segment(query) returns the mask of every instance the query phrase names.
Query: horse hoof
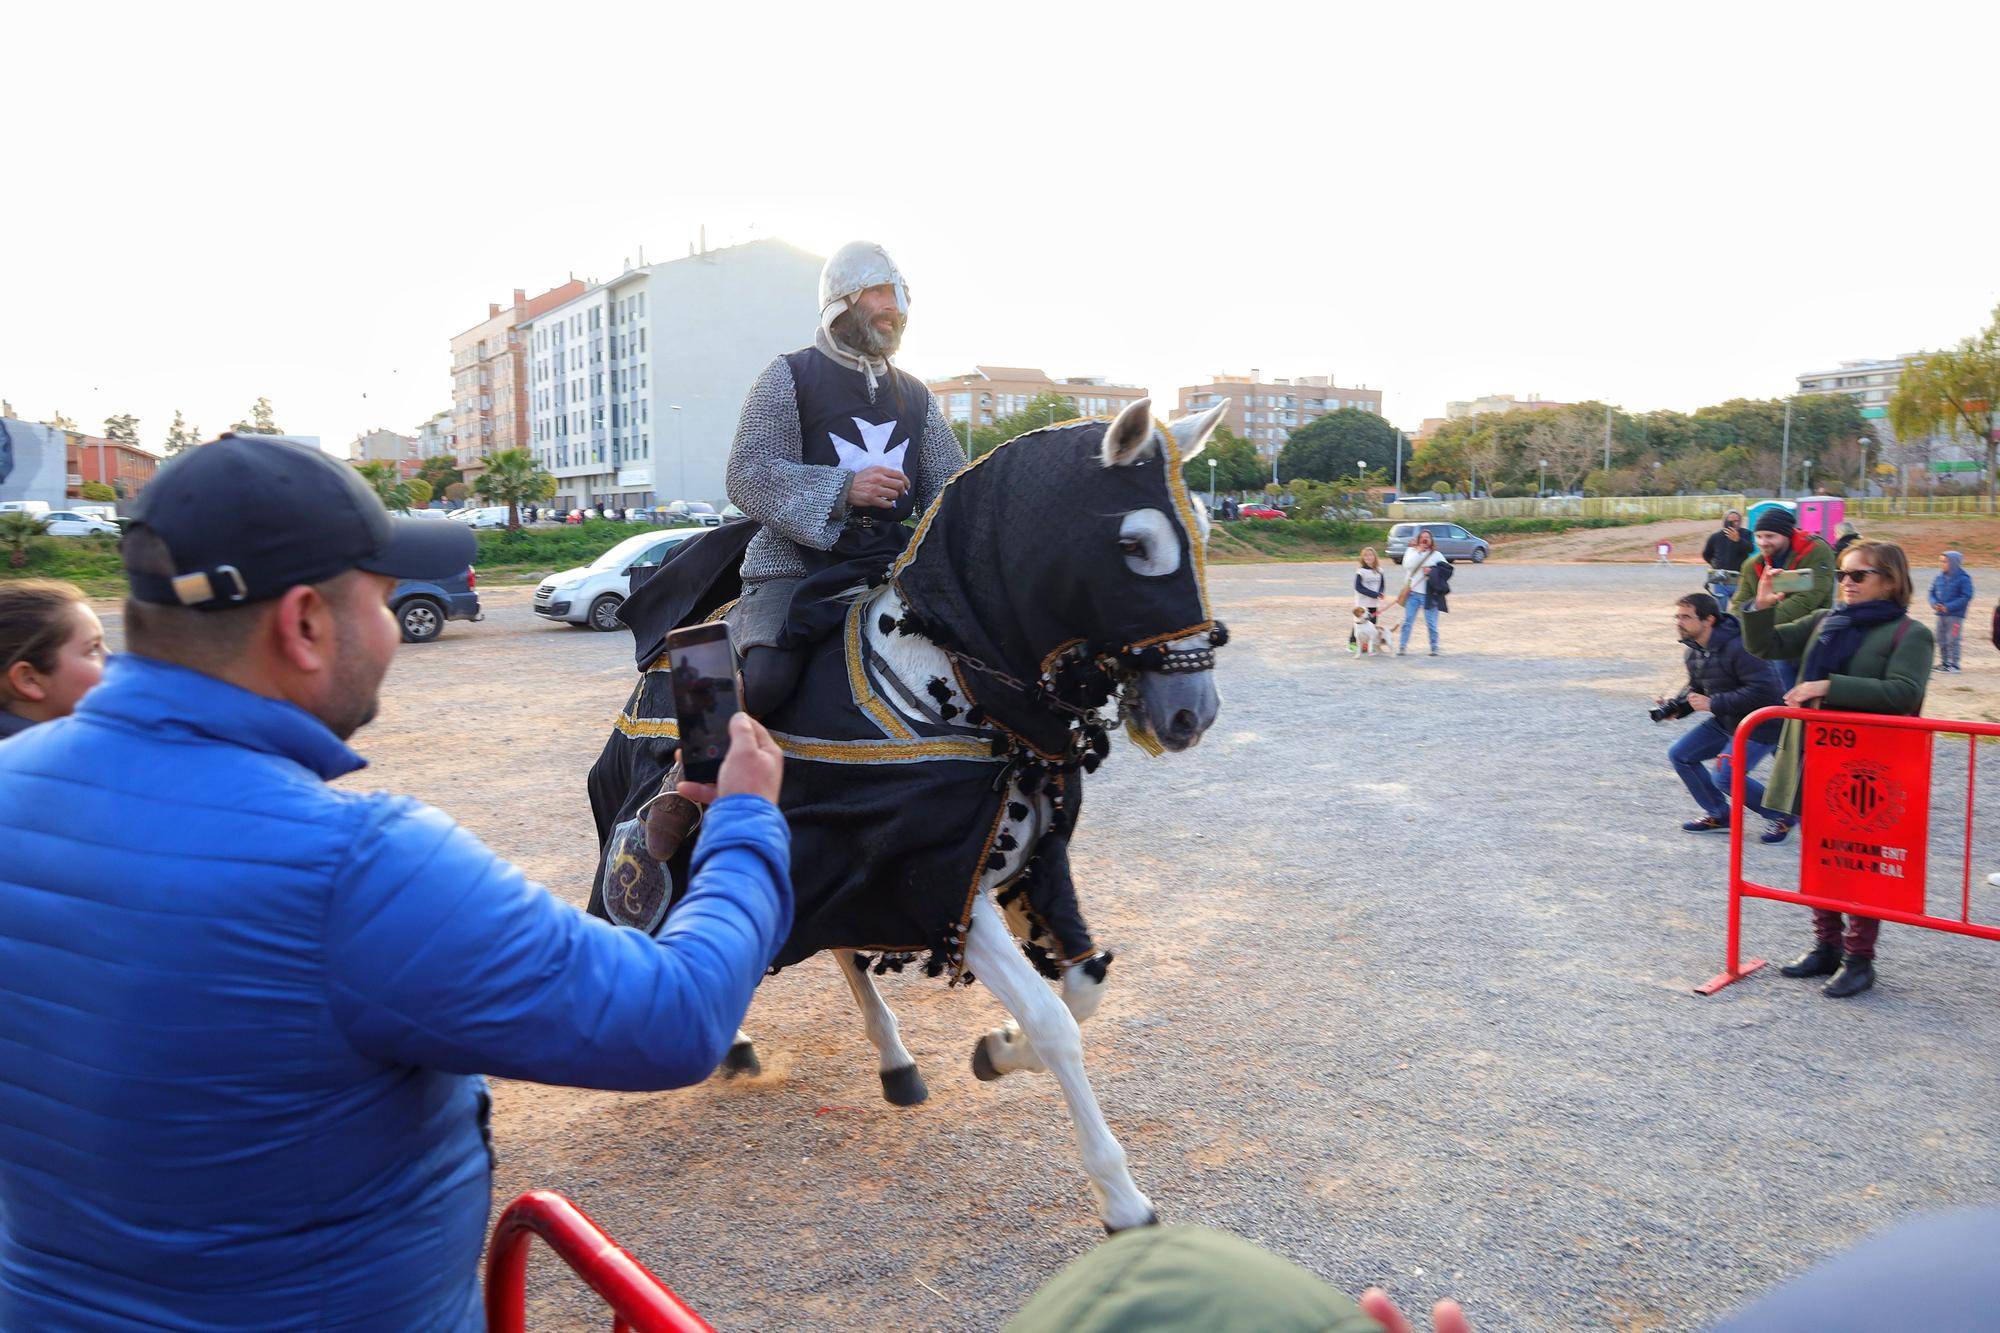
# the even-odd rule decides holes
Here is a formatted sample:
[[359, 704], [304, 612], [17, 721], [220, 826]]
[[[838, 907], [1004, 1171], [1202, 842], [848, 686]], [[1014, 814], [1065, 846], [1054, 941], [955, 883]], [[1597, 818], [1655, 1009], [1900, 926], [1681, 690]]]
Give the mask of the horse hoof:
[[916, 1067], [912, 1065], [897, 1069], [880, 1071], [880, 1076], [885, 1098], [889, 1103], [900, 1106], [915, 1106], [927, 1101], [928, 1090]]
[[1002, 1077], [1002, 1072], [995, 1065], [991, 1059], [987, 1049], [987, 1037], [983, 1036], [976, 1041], [971, 1060], [972, 1070], [978, 1080], [984, 1082], [995, 1081]]
[[1157, 1210], [1149, 1208], [1148, 1214], [1142, 1222], [1126, 1227], [1114, 1227], [1108, 1222], [1103, 1223], [1107, 1236], [1115, 1236], [1124, 1232], [1142, 1227], [1158, 1226], [1159, 1222]]
[[724, 1077], [755, 1076], [761, 1074], [761, 1066], [752, 1043], [748, 1040], [732, 1043], [725, 1056], [721, 1066]]

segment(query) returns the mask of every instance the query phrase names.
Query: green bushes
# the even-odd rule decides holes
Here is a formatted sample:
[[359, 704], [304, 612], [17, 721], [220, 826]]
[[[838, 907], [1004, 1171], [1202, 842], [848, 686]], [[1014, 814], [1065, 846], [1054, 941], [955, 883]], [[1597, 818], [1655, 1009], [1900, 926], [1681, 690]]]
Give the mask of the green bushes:
[[481, 568], [527, 568], [550, 572], [588, 563], [619, 542], [642, 532], [665, 532], [667, 528], [592, 519], [581, 524], [517, 529], [483, 529], [478, 532], [479, 548], [474, 564]]
[[122, 597], [126, 586], [115, 539], [109, 536], [67, 537], [40, 536], [29, 539], [25, 546], [26, 564], [18, 568], [0, 560], [0, 578], [50, 578], [67, 580], [80, 586], [92, 597]]

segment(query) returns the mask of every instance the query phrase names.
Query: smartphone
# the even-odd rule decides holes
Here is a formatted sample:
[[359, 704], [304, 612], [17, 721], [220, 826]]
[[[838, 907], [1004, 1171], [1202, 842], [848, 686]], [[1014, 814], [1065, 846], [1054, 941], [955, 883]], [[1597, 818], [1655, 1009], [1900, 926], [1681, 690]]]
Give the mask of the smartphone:
[[680, 735], [680, 751], [685, 781], [707, 784], [715, 783], [728, 750], [730, 718], [740, 709], [735, 656], [726, 623], [716, 622], [674, 630], [666, 637], [670, 675]]
[[1806, 592], [1812, 589], [1814, 582], [1814, 572], [1809, 569], [1782, 569], [1771, 571], [1771, 585], [1776, 591], [1783, 593]]

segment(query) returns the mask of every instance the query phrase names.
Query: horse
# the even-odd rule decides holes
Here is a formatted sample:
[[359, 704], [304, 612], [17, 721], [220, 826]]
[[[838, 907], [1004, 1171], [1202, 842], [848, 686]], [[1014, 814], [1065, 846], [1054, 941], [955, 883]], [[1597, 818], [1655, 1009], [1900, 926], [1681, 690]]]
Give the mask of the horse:
[[[1067, 859], [1084, 777], [1110, 752], [1107, 726], [1121, 722], [1136, 746], [1156, 755], [1197, 745], [1221, 706], [1211, 671], [1227, 631], [1210, 613], [1205, 580], [1206, 517], [1181, 471], [1203, 448], [1228, 405], [1164, 426], [1142, 398], [1114, 417], [1061, 423], [1016, 437], [974, 461], [946, 484], [879, 585], [851, 592], [842, 629], [817, 646], [792, 699], [764, 720], [787, 757], [781, 804], [791, 830], [796, 921], [771, 971], [830, 950], [862, 1013], [887, 1101], [908, 1107], [929, 1094], [870, 975], [915, 964], [955, 985], [983, 981], [1012, 1017], [974, 1042], [972, 1072], [986, 1082], [1020, 1070], [1052, 1073], [1068, 1106], [1098, 1216], [1109, 1233], [1157, 1221], [1152, 1204], [1137, 1188], [1085, 1075], [1078, 1027], [1099, 1005], [1112, 956], [1089, 939]], [[669, 583], [670, 565], [634, 594], [622, 613], [640, 642], [641, 676], [589, 776], [602, 854], [589, 910], [655, 930], [618, 908], [625, 895], [662, 903], [688, 876], [688, 846], [663, 867], [648, 856], [637, 816], [671, 764], [679, 738], [660, 626], [647, 633], [647, 597]], [[759, 1072], [753, 1043], [740, 1032], [723, 1064], [724, 1076]]]

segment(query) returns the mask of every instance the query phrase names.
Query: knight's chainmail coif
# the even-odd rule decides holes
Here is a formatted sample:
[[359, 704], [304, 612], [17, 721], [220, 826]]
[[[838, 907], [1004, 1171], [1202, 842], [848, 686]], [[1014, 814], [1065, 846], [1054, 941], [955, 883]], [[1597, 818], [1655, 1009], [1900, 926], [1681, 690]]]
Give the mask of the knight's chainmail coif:
[[[799, 549], [831, 550], [850, 516], [845, 492], [852, 475], [842, 468], [804, 464], [798, 404], [793, 376], [784, 358], [779, 356], [759, 375], [744, 401], [728, 463], [727, 489], [730, 500], [763, 529], [750, 543], [740, 575], [747, 585], [778, 577], [804, 577], [812, 568]], [[966, 465], [965, 452], [932, 396], [917, 446], [921, 456], [915, 502], [918, 513], [928, 507], [951, 476]], [[815, 336], [816, 349], [842, 365], [855, 365], [852, 355], [843, 357], [821, 329]]]

